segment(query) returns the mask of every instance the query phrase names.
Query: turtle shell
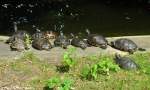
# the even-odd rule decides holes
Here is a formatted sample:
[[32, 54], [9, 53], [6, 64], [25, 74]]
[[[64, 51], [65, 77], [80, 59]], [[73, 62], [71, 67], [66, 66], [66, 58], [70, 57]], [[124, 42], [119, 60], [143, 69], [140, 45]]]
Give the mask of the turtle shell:
[[115, 40], [117, 41], [111, 42], [112, 47], [113, 47], [120, 50], [130, 52], [128, 53], [132, 53], [136, 51], [138, 47], [132, 40], [124, 38], [120, 39]]
[[139, 69], [139, 65], [135, 63], [136, 62], [132, 59], [128, 57], [124, 57], [118, 56], [120, 57], [116, 56], [115, 60], [116, 64], [118, 64], [121, 68], [129, 70], [135, 70]]
[[44, 37], [45, 38], [52, 39], [56, 39], [57, 35], [58, 36], [56, 32], [52, 31], [45, 31], [44, 33], [43, 31]]
[[8, 43], [12, 43], [13, 42], [15, 38], [19, 38], [23, 40], [24, 41], [26, 37], [26, 35], [29, 35], [26, 31], [22, 30], [20, 30], [16, 32], [5, 42]]
[[54, 42], [54, 45], [57, 46], [61, 47], [65, 49], [66, 49], [69, 44], [70, 46], [70, 41], [67, 37], [63, 35], [59, 35]]
[[53, 47], [52, 46], [48, 39], [42, 38], [38, 38], [40, 39], [35, 39], [32, 43], [32, 47], [39, 50], [49, 50]]
[[11, 50], [14, 51], [22, 51], [26, 49], [25, 46], [25, 44], [23, 40], [19, 38], [15, 37], [15, 38], [10, 45]]
[[79, 38], [73, 38], [71, 42], [71, 46], [72, 45], [76, 47], [79, 47], [83, 49], [85, 49], [87, 46], [88, 48], [88, 46], [87, 42]]
[[92, 34], [88, 35], [88, 36], [87, 40], [90, 45], [99, 47], [105, 49], [107, 48], [107, 41], [105, 37], [101, 35], [95, 34]]

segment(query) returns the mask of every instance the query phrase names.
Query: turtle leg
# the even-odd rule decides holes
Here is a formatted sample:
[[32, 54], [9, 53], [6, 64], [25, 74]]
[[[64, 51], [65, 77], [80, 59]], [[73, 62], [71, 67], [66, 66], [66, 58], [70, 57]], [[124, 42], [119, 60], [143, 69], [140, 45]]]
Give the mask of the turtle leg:
[[134, 50], [128, 50], [129, 54], [134, 54]]

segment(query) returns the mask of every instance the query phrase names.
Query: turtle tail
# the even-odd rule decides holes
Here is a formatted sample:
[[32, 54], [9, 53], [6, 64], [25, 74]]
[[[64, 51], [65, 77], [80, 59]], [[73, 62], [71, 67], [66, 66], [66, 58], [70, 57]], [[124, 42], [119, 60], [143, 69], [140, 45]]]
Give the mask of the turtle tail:
[[114, 47], [114, 42], [113, 41], [109, 42], [107, 40], [107, 45], [112, 46], [110, 47]]
[[144, 48], [138, 48], [139, 51], [146, 51], [146, 49]]

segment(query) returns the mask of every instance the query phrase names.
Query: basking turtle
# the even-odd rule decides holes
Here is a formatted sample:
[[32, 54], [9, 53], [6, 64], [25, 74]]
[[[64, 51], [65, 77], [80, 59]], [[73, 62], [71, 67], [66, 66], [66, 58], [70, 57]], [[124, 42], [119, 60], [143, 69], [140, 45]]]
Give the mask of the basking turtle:
[[17, 25], [16, 21], [15, 23], [14, 21], [14, 31], [13, 35], [5, 42], [9, 44], [10, 43], [12, 43], [15, 38], [19, 38], [23, 40], [24, 41], [26, 37], [27, 34], [29, 37], [29, 33], [28, 35], [27, 31], [22, 30], [18, 30]]
[[56, 46], [59, 46], [65, 49], [66, 49], [69, 44], [70, 46], [70, 40], [62, 33], [64, 32], [60, 32], [60, 34], [56, 39], [54, 42], [55, 47]]
[[73, 37], [71, 41], [71, 45], [76, 46], [74, 47], [79, 47], [83, 49], [86, 49], [88, 46], [87, 42], [85, 40], [81, 39], [80, 38], [76, 36], [76, 37], [71, 33], [72, 38]]
[[56, 39], [57, 35], [57, 33], [53, 31], [45, 31], [44, 33], [44, 37], [50, 39]]
[[120, 50], [130, 52], [128, 53], [133, 54], [136, 50], [145, 51], [145, 49], [139, 48], [138, 47], [136, 44], [136, 43], [129, 39], [125, 38], [120, 38], [122, 39], [118, 39], [116, 40], [111, 42], [111, 46], [115, 48]]
[[26, 35], [30, 35], [25, 31], [18, 31], [14, 33], [5, 43], [8, 43], [9, 44], [13, 42], [14, 38], [17, 38], [15, 37], [19, 38], [24, 41], [26, 37]]
[[48, 39], [44, 38], [41, 38], [33, 40], [32, 45], [33, 48], [40, 50], [49, 50], [53, 47], [52, 46]]
[[47, 38], [54, 47], [54, 42], [57, 37], [57, 33], [53, 31], [47, 31], [43, 32], [44, 34], [44, 38]]
[[36, 39], [43, 38], [43, 34], [40, 29], [36, 28], [36, 30], [34, 34], [32, 35], [32, 39], [35, 40]]
[[90, 34], [90, 32], [87, 28], [86, 32], [88, 33], [87, 41], [90, 45], [99, 47], [103, 49], [106, 49], [107, 47], [108, 42], [107, 41], [104, 36], [97, 34]]
[[11, 50], [14, 51], [22, 51], [26, 49], [26, 48], [25, 44], [23, 40], [17, 37], [14, 37], [14, 39], [10, 45]]
[[135, 61], [128, 57], [121, 57], [120, 55], [116, 54], [115, 56], [115, 60], [116, 64], [118, 64], [121, 68], [129, 70], [136, 70], [140, 68], [139, 65], [134, 62]]

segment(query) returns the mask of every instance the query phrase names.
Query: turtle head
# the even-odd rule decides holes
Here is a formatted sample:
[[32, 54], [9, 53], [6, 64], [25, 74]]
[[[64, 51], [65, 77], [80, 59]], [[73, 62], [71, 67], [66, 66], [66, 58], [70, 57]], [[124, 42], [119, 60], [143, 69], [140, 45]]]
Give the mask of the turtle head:
[[86, 29], [86, 33], [89, 35], [90, 34], [90, 30], [88, 29]]
[[105, 45], [101, 45], [100, 48], [105, 49], [107, 49], [107, 45], [103, 44]]
[[14, 32], [17, 32], [18, 31], [17, 22], [13, 22]]
[[73, 38], [75, 37], [73, 33], [70, 33], [72, 39]]
[[121, 62], [121, 58], [122, 58], [120, 54], [116, 53], [115, 54], [115, 58], [114, 59], [115, 63], [119, 64]]
[[120, 59], [121, 57], [121, 55], [117, 53], [115, 53], [115, 57], [116, 59]]
[[84, 41], [80, 41], [79, 43], [81, 48], [84, 49], [88, 48], [87, 47], [87, 45]]

